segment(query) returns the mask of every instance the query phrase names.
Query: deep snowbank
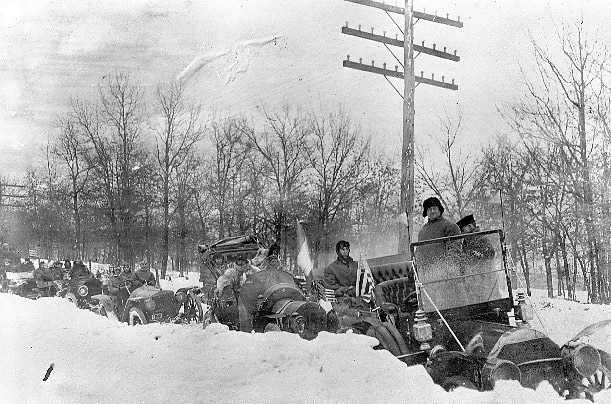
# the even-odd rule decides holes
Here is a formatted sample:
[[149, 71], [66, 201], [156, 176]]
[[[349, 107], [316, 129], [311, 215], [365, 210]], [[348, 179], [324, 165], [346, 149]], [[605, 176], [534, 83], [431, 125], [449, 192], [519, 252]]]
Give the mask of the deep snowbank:
[[[480, 393], [461, 389], [448, 394], [432, 382], [422, 367], [406, 367], [385, 351], [374, 351], [375, 340], [365, 336], [350, 334], [337, 335], [326, 333], [309, 342], [289, 333], [249, 334], [231, 331], [219, 324], [204, 330], [195, 325], [153, 324], [141, 327], [131, 327], [77, 308], [61, 298], [45, 298], [34, 301], [3, 293], [0, 297], [0, 359], [0, 398], [3, 403], [160, 403], [177, 402], [200, 403], [424, 403], [542, 403], [565, 402], [546, 384], [536, 391], [524, 389], [515, 383], [502, 383], [494, 392]], [[595, 318], [611, 318], [609, 307], [585, 305], [554, 299], [536, 299], [540, 313], [558, 326], [547, 325], [549, 334], [563, 341], [565, 330], [572, 336]], [[598, 402], [611, 402], [611, 393], [599, 393]], [[51, 364], [55, 365], [46, 382], [42, 380]]]

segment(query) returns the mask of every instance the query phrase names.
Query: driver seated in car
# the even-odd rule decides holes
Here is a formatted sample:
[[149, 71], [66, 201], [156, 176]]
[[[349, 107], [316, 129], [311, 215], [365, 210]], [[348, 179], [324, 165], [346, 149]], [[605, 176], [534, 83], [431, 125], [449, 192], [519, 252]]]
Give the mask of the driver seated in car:
[[133, 274], [132, 279], [134, 288], [137, 288], [144, 285], [156, 286], [156, 278], [154, 274], [150, 270], [147, 265], [143, 263], [139, 265], [139, 266]]
[[239, 257], [235, 262], [234, 266], [230, 267], [218, 278], [214, 296], [221, 297], [226, 287], [232, 286], [234, 293], [239, 292], [239, 289], [244, 285], [247, 276], [260, 271], [258, 267], [251, 265], [249, 261], [244, 257]]
[[356, 297], [356, 285], [358, 265], [350, 256], [350, 245], [348, 241], [341, 240], [336, 243], [336, 249], [337, 259], [327, 266], [324, 270], [324, 288], [333, 290], [336, 297], [341, 297], [345, 296]]

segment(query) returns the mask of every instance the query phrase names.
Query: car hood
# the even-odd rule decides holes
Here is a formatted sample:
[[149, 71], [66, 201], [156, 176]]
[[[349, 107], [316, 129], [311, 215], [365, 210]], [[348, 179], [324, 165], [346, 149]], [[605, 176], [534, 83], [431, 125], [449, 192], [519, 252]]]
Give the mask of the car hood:
[[170, 291], [165, 291], [154, 286], [148, 285], [144, 285], [132, 291], [130, 295], [130, 299], [148, 298], [153, 296], [159, 293], [169, 293], [174, 294]]

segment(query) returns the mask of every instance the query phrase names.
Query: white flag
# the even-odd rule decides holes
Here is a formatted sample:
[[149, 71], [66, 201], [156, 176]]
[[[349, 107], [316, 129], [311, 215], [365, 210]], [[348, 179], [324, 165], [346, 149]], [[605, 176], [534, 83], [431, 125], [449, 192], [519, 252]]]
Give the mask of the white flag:
[[304, 231], [301, 225], [298, 220], [297, 225], [297, 236], [298, 248], [297, 263], [298, 267], [302, 269], [307, 278], [311, 272], [313, 268], [313, 264], [310, 255], [309, 248], [306, 236]]

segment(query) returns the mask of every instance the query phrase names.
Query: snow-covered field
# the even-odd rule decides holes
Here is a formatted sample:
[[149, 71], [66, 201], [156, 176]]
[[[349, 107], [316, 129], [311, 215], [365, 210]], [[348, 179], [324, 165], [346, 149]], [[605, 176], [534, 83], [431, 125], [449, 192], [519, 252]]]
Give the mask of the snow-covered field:
[[[140, 327], [131, 327], [77, 308], [61, 298], [45, 298], [35, 301], [0, 293], [0, 403], [77, 403], [81, 404], [114, 403], [389, 403], [564, 403], [548, 384], [542, 384], [536, 391], [522, 388], [515, 382], [500, 383], [494, 391], [482, 393], [463, 389], [448, 393], [431, 381], [423, 367], [407, 367], [388, 352], [371, 349], [378, 341], [363, 335], [322, 333], [314, 341], [306, 341], [293, 334], [283, 333], [248, 334], [228, 330], [224, 325], [215, 324], [205, 330], [196, 325], [153, 324]], [[583, 304], [541, 297], [533, 297], [540, 321], [533, 321], [533, 327], [546, 331], [557, 343], [563, 343], [587, 325], [611, 317], [611, 307]], [[194, 275], [191, 281], [174, 277], [172, 282], [163, 281], [162, 286], [168, 290], [198, 283]], [[596, 402], [611, 403], [611, 390], [597, 394]], [[611, 336], [607, 336], [605, 349], [611, 351]], [[47, 380], [42, 380], [52, 364], [53, 368]]]

